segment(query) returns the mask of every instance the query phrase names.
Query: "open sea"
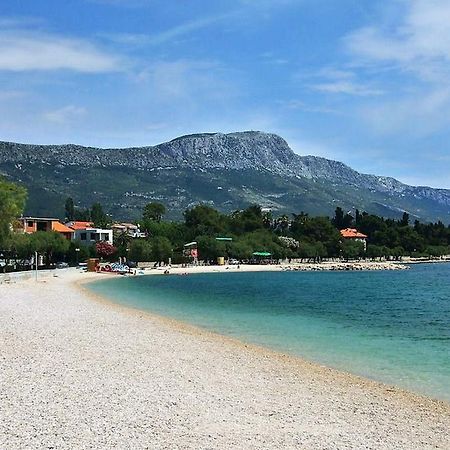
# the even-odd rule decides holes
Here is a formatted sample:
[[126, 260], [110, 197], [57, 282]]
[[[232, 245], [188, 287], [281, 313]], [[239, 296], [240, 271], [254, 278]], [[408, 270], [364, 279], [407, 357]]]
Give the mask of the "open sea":
[[183, 321], [218, 333], [301, 357], [332, 367], [401, 387], [436, 398], [450, 401], [450, 264], [415, 265], [408, 271], [340, 272], [298, 272], [220, 273], [183, 276], [153, 276], [119, 277], [89, 284], [89, 289], [118, 303]]

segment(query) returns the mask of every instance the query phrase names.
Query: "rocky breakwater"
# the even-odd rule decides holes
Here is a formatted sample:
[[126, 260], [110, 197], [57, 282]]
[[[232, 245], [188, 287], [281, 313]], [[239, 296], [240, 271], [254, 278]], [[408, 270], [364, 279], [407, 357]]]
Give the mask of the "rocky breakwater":
[[392, 270], [408, 270], [410, 266], [394, 262], [389, 262], [357, 261], [355, 262], [334, 262], [312, 263], [303, 263], [286, 266], [283, 270], [290, 271], [369, 271]]

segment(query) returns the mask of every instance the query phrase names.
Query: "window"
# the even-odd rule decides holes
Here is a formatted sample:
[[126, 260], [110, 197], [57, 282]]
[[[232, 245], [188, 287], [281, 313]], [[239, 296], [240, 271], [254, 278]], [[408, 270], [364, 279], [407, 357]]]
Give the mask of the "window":
[[51, 231], [51, 223], [49, 228], [49, 223], [48, 223], [44, 221], [38, 221], [36, 225], [37, 231], [48, 231], [50, 229]]
[[83, 232], [85, 233], [80, 233], [80, 240], [85, 241], [87, 238], [87, 233]]
[[32, 221], [27, 221], [27, 227], [31, 227], [31, 229], [34, 225], [34, 222]]

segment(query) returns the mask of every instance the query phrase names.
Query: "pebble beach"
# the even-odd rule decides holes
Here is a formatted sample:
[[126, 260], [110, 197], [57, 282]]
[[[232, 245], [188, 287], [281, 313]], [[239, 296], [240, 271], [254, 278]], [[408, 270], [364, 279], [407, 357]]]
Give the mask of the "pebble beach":
[[0, 449], [6, 449], [224, 449], [450, 449], [450, 404], [418, 395], [292, 357], [230, 339], [168, 319], [113, 304], [88, 292], [82, 283], [107, 275], [88, 274], [69, 269], [57, 271], [57, 275], [0, 285]]

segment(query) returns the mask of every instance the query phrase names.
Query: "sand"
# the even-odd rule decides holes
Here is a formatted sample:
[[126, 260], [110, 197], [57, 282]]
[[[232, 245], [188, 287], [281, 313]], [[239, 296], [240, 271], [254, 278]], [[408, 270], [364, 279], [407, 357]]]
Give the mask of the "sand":
[[111, 304], [89, 296], [74, 282], [98, 276], [64, 270], [37, 283], [31, 280], [0, 286], [0, 449], [111, 449], [400, 449], [450, 449], [450, 404], [431, 399], [226, 338], [169, 320]]

